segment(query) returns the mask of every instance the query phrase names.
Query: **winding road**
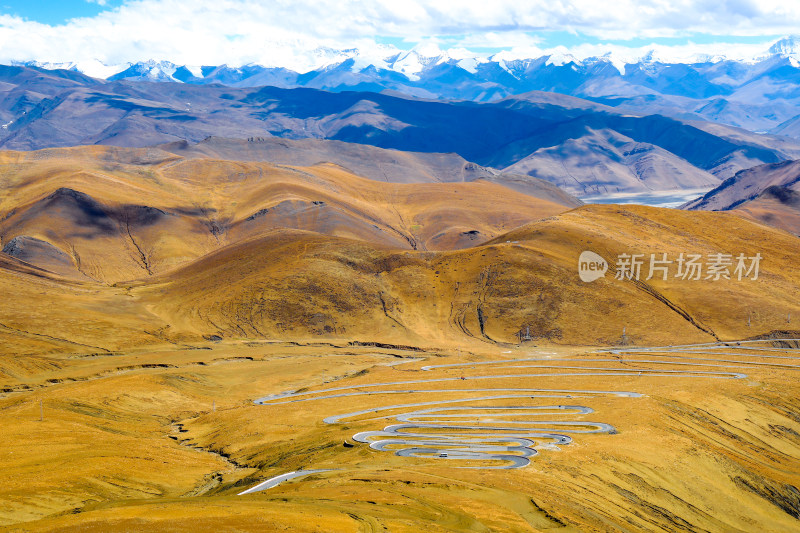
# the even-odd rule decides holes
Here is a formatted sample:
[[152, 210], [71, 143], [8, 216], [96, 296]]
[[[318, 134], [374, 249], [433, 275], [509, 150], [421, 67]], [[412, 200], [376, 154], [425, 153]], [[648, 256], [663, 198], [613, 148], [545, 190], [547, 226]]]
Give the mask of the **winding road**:
[[[516, 388], [506, 386], [509, 380], [561, 377], [602, 377], [604, 382], [618, 377], [733, 379], [745, 379], [747, 369], [791, 371], [800, 370], [800, 364], [786, 364], [792, 361], [800, 363], [800, 349], [756, 346], [770, 341], [741, 341], [644, 348], [630, 347], [595, 350], [591, 356], [557, 358], [551, 353], [542, 353], [537, 357], [421, 366], [421, 372], [447, 372], [461, 374], [422, 379], [351, 385], [307, 391], [290, 391], [255, 399], [256, 404], [268, 406], [346, 398], [356, 404], [358, 399], [386, 395], [429, 395], [430, 401], [371, 406], [345, 413], [333, 414], [323, 419], [326, 424], [380, 424], [383, 428], [357, 432], [352, 437], [355, 442], [366, 444], [373, 450], [393, 453], [401, 457], [417, 457], [464, 461], [469, 468], [513, 469], [527, 466], [540, 450], [557, 450], [581, 434], [616, 434], [618, 430], [608, 423], [584, 420], [595, 411], [587, 406], [552, 401], [580, 399], [586, 401], [602, 396], [636, 399], [641, 393], [626, 391], [574, 389]], [[241, 494], [263, 490], [283, 481], [319, 470], [305, 470], [277, 476]], [[534, 372], [490, 374], [488, 370], [530, 369]], [[487, 386], [464, 388], [448, 386], [455, 383]], [[587, 367], [576, 363], [592, 363]]]

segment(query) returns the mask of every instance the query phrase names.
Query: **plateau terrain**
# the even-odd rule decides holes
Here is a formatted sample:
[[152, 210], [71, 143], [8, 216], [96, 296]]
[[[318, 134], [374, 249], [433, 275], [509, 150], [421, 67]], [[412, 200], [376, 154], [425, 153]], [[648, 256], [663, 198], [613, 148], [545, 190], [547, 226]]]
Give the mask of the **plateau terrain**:
[[[229, 531], [796, 531], [800, 522], [800, 389], [800, 265], [797, 142], [719, 124], [636, 113], [560, 94], [533, 92], [488, 103], [435, 101], [389, 94], [98, 80], [73, 71], [8, 66], [0, 73], [4, 127], [0, 157], [0, 397], [0, 526], [10, 531], [181, 531], [187, 529]], [[683, 192], [709, 190], [680, 209], [582, 202], [591, 193]]]
[[12, 533], [274, 533], [800, 533], [800, 35], [800, 3], [776, 1], [432, 1], [102, 0], [29, 2], [0, 2], [0, 531]]
[[192, 145], [213, 137], [264, 139], [268, 138], [332, 140], [416, 153], [452, 154], [498, 173], [525, 175], [547, 180], [575, 196], [603, 194], [714, 188], [740, 170], [800, 158], [800, 141], [784, 136], [761, 135], [727, 125], [625, 110], [562, 94], [534, 91], [492, 102], [437, 101], [402, 95], [349, 91], [335, 93], [311, 88], [235, 87], [95, 79], [73, 71], [20, 67], [0, 67], [0, 120], [5, 122], [0, 134], [0, 147], [16, 151], [83, 145], [141, 147], [185, 141]]

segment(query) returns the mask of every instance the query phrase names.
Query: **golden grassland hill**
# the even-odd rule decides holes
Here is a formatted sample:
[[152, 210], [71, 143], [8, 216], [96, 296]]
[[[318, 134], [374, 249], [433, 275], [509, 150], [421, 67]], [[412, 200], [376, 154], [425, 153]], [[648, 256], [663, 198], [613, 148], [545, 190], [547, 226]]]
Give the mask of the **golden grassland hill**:
[[0, 289], [4, 295], [0, 307], [0, 353], [22, 367], [39, 364], [28, 357], [42, 354], [83, 352], [108, 354], [120, 349], [161, 342], [161, 331], [169, 326], [159, 318], [144, 311], [140, 303], [120, 288], [65, 278], [0, 253]]
[[[613, 357], [575, 348], [531, 347], [456, 352], [448, 349], [426, 352], [325, 345], [325, 343], [197, 342], [187, 347], [157, 345], [112, 356], [90, 356], [86, 353], [41, 358], [53, 366], [21, 369], [8, 357], [0, 357], [0, 370], [14, 375], [8, 383], [28, 383], [30, 391], [0, 396], [0, 421], [5, 429], [0, 455], [0, 526], [13, 531], [174, 531], [223, 529], [233, 531], [470, 531], [478, 532], [591, 531], [796, 531], [800, 445], [796, 416], [798, 387], [795, 372], [774, 366], [774, 357], [747, 358], [759, 364], [747, 367], [747, 379], [710, 379], [699, 376], [590, 376], [560, 375], [556, 369], [527, 369], [554, 375], [479, 382], [484, 386], [555, 389], [592, 389], [640, 392], [641, 398], [575, 396], [572, 400], [595, 410], [581, 419], [611, 423], [617, 434], [575, 435], [575, 442], [558, 450], [541, 450], [530, 466], [517, 470], [460, 469], [450, 461], [396, 456], [360, 445], [342, 446], [357, 431], [376, 428], [382, 421], [373, 417], [347, 424], [324, 424], [322, 418], [358, 408], [474, 396], [474, 382], [467, 380], [462, 393], [441, 394], [442, 383], [417, 384], [415, 394], [395, 394], [343, 401], [339, 398], [279, 406], [252, 405], [255, 398], [288, 390], [314, 390], [431, 378], [422, 365], [528, 358], [528, 362], [590, 369], [621, 364]], [[267, 478], [302, 468], [336, 469], [245, 497], [237, 494]], [[508, 367], [443, 369], [436, 377], [483, 374], [509, 374]], [[681, 367], [664, 364], [677, 355], [666, 353], [661, 368], [681, 371]], [[561, 400], [542, 397], [543, 406]], [[626, 355], [630, 368], [640, 367]]]
[[306, 167], [328, 162], [344, 168], [357, 175], [378, 181], [393, 183], [455, 183], [482, 180], [500, 184], [522, 193], [570, 207], [582, 205], [580, 201], [548, 181], [527, 175], [504, 172], [467, 161], [456, 153], [435, 153], [413, 152], [379, 148], [374, 146], [323, 139], [289, 139], [274, 137], [242, 139], [209, 137], [198, 143], [183, 141], [161, 145], [161, 149], [188, 159], [194, 158], [243, 161], [265, 161], [277, 164]]
[[785, 161], [779, 163], [755, 166], [739, 172], [702, 197], [687, 203], [684, 208], [696, 210], [729, 210], [752, 220], [757, 220], [800, 236], [800, 161]]
[[800, 187], [793, 188], [781, 187], [769, 187], [753, 199], [743, 203], [735, 208], [733, 212], [751, 219], [756, 220], [796, 235], [800, 236]]
[[[178, 531], [182, 530], [429, 531], [796, 531], [800, 450], [796, 353], [763, 356], [693, 355], [674, 363], [677, 353], [646, 353], [638, 359], [660, 358], [653, 373], [632, 358], [563, 345], [617, 345], [625, 327], [628, 343], [660, 345], [752, 337], [781, 330], [796, 337], [800, 305], [800, 248], [791, 234], [727, 212], [700, 212], [630, 206], [584, 206], [573, 210], [490, 183], [387, 184], [363, 179], [335, 165], [300, 167], [183, 157], [162, 151], [97, 147], [0, 154], [0, 233], [4, 250], [0, 258], [0, 405], [0, 527], [24, 531]], [[568, 448], [544, 450], [528, 468], [512, 471], [459, 469], [448, 462], [409, 458], [342, 443], [358, 431], [376, 429], [374, 416], [341, 425], [324, 424], [323, 418], [352, 409], [442, 399], [441, 382], [421, 383], [400, 401], [396, 393], [276, 406], [253, 405], [254, 398], [287, 391], [364, 386], [444, 377], [457, 384], [449, 397], [472, 394], [476, 382], [459, 377], [495, 373], [479, 383], [500, 388], [636, 391], [642, 398], [545, 399], [545, 404], [584, 402], [595, 411], [584, 418], [613, 424], [616, 434], [580, 434]], [[759, 280], [616, 280], [611, 273], [589, 285], [578, 278], [578, 256], [587, 249], [613, 263], [621, 253], [762, 255]], [[246, 497], [235, 495], [273, 475], [312, 467], [337, 469]], [[543, 366], [526, 377], [524, 365], [423, 370], [423, 365], [516, 359]], [[748, 374], [739, 380], [686, 371], [686, 360], [704, 369]], [[537, 340], [517, 346], [516, 335], [526, 325]]]
[[[367, 243], [293, 231], [281, 231], [216, 251], [180, 269], [131, 285], [131, 293], [147, 303], [149, 310], [181, 329], [207, 335], [309, 338], [315, 336], [369, 340], [379, 338], [398, 343], [452, 342], [515, 343], [520, 329], [529, 327], [532, 336], [570, 344], [613, 344], [620, 341], [625, 327], [629, 343], [705, 342], [792, 328], [786, 319], [800, 314], [800, 249], [793, 235], [726, 213], [702, 213], [644, 207], [586, 206], [514, 230], [486, 244], [466, 249], [432, 253], [375, 248]], [[613, 268], [620, 253], [666, 255], [674, 261], [682, 254], [762, 255], [758, 279], [685, 280], [676, 277], [677, 265], [673, 263], [666, 282], [658, 276], [648, 281], [646, 265], [639, 280], [615, 280]], [[578, 258], [585, 249], [601, 254], [612, 266], [606, 277], [587, 285], [578, 278]]]
[[[522, 328], [535, 337], [566, 344], [613, 344], [625, 339], [637, 343], [699, 342], [744, 337], [793, 328], [789, 317], [800, 317], [800, 250], [795, 236], [728, 213], [694, 212], [636, 206], [586, 206], [572, 209], [488, 182], [391, 184], [361, 178], [333, 164], [304, 167], [183, 157], [162, 150], [88, 147], [1, 154], [0, 236], [4, 251], [0, 283], [12, 297], [0, 311], [0, 337], [9, 350], [63, 352], [82, 344], [103, 353], [147, 343], [217, 337], [230, 338], [326, 339], [400, 344], [468, 346], [515, 343]], [[648, 280], [646, 266], [639, 281], [614, 279], [613, 264], [623, 253], [676, 257], [680, 254], [761, 254], [760, 279], [691, 281], [676, 278], [674, 263], [668, 280]], [[578, 258], [584, 249], [600, 253], [613, 267], [604, 278], [587, 285], [578, 278]]]
[[111, 283], [151, 275], [186, 263], [225, 245], [246, 241], [278, 228], [305, 230], [335, 237], [346, 237], [395, 248], [443, 250], [464, 247], [483, 242], [523, 223], [562, 212], [568, 207], [553, 201], [517, 193], [491, 182], [388, 184], [359, 177], [335, 165], [323, 164], [300, 168], [265, 163], [183, 158], [157, 149], [124, 149], [101, 147], [0, 153], [0, 244], [5, 252], [33, 265], [79, 280]]

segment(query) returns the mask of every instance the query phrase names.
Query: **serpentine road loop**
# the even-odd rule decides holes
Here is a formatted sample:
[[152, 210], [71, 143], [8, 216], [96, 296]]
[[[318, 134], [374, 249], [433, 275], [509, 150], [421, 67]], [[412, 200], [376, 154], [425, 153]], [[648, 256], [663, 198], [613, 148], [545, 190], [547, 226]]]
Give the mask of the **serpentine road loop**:
[[[736, 343], [710, 343], [676, 346], [597, 349], [591, 356], [557, 358], [551, 353], [537, 357], [422, 366], [422, 372], [459, 372], [460, 376], [352, 385], [308, 391], [291, 391], [258, 398], [255, 403], [264, 407], [341, 398], [349, 398], [361, 409], [324, 417], [326, 424], [379, 424], [382, 429], [359, 431], [351, 437], [354, 442], [366, 444], [373, 450], [393, 453], [397, 456], [463, 461], [470, 468], [512, 469], [526, 467], [541, 450], [556, 450], [573, 442], [574, 437], [587, 434], [617, 434], [617, 429], [608, 423], [583, 419], [595, 413], [591, 407], [572, 403], [576, 398], [585, 403], [602, 396], [634, 399], [643, 396], [638, 392], [609, 390], [520, 388], [508, 387], [508, 381], [558, 377], [601, 377], [604, 383], [619, 377], [723, 379], [745, 379], [744, 369], [800, 371], [800, 364], [752, 360], [756, 358], [800, 362], [800, 349], [759, 346], [771, 341], [740, 341]], [[387, 405], [367, 403], [368, 397], [428, 395], [432, 400]], [[280, 482], [317, 471], [302, 470], [267, 480]], [[533, 373], [493, 374], [480, 370], [531, 369]], [[448, 384], [466, 382], [487, 387], [451, 388]], [[265, 482], [257, 486], [260, 491], [275, 485]], [[437, 388], [426, 388], [426, 384], [435, 384]], [[594, 366], [578, 366], [578, 362]], [[241, 494], [255, 491], [255, 487]]]

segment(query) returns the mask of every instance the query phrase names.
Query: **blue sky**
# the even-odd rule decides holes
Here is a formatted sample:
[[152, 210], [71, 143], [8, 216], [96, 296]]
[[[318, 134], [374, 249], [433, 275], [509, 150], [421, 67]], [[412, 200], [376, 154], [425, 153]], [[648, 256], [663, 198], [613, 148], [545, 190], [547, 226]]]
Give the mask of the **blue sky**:
[[604, 3], [593, 0], [463, 0], [456, 2], [440, 0], [49, 0], [40, 1], [0, 0], [0, 62], [36, 60], [44, 62], [96, 62], [113, 65], [150, 59], [193, 65], [260, 63], [302, 70], [336, 58], [335, 50], [357, 48], [368, 57], [386, 57], [387, 46], [407, 50], [415, 46], [491, 54], [502, 50], [534, 58], [562, 45], [578, 56], [600, 55], [612, 49], [630, 58], [652, 46], [673, 50], [683, 58], [695, 53], [741, 57], [757, 56], [782, 36], [797, 32], [800, 27], [800, 0], [616, 0]]
[[38, 0], [34, 1], [18, 0], [0, 0], [1, 12], [5, 14], [18, 16], [25, 19], [50, 25], [60, 25], [71, 19], [79, 17], [93, 17], [106, 10], [121, 5], [123, 0], [107, 0], [101, 3], [84, 0]]

